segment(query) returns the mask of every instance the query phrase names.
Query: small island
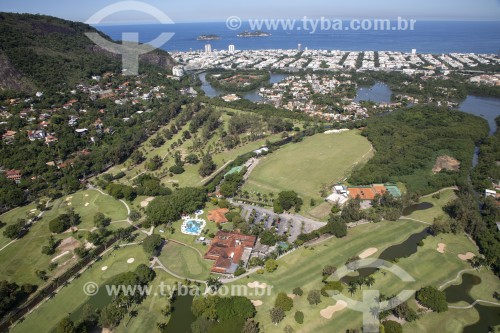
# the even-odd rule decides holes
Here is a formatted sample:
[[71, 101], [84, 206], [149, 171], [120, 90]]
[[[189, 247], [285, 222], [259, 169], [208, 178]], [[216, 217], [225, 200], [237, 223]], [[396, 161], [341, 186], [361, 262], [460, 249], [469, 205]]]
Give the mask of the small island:
[[197, 40], [202, 41], [219, 40], [221, 39], [221, 37], [217, 35], [213, 34], [210, 34], [206, 35], [201, 35], [197, 37]]
[[250, 32], [246, 31], [237, 35], [237, 37], [249, 38], [250, 37], [267, 37], [271, 36], [271, 34], [267, 32], [264, 32], [259, 30], [257, 31]]

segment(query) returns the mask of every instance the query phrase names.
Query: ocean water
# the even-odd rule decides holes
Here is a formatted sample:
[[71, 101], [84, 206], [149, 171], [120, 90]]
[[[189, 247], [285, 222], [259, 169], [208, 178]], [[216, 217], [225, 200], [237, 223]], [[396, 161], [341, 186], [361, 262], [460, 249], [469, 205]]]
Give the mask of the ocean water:
[[[184, 51], [204, 49], [205, 44], [210, 43], [213, 49], [227, 49], [230, 44], [235, 45], [236, 49], [243, 50], [272, 49], [295, 49], [300, 42], [302, 48], [331, 50], [362, 51], [372, 50], [377, 51], [398, 51], [409, 52], [415, 48], [420, 53], [431, 53], [436, 54], [456, 52], [494, 53], [498, 54], [500, 50], [500, 21], [490, 22], [427, 21], [417, 21], [414, 31], [318, 31], [312, 35], [306, 31], [286, 31], [282, 30], [270, 31], [272, 35], [268, 37], [254, 38], [239, 38], [235, 36], [240, 32], [250, 29], [248, 23], [244, 23], [240, 30], [234, 31], [227, 29], [225, 22], [211, 23], [187, 23], [168, 25], [97, 26], [97, 28], [116, 40], [122, 40], [122, 32], [137, 32], [143, 44], [155, 38], [162, 32], [171, 32], [175, 33], [172, 39], [161, 48], [168, 51]], [[216, 34], [223, 39], [212, 41], [197, 41], [196, 38], [202, 34]]]

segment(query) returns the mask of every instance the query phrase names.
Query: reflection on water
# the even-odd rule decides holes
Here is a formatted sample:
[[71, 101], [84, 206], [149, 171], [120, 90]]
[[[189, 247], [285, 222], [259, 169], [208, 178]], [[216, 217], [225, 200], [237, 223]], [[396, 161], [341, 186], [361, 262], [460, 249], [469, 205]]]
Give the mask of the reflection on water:
[[483, 118], [487, 120], [490, 128], [490, 135], [496, 132], [497, 126], [495, 120], [496, 117], [500, 116], [500, 98], [478, 97], [469, 95], [465, 101], [460, 104], [459, 109], [461, 111], [475, 115]]
[[177, 296], [173, 304], [173, 311], [170, 319], [164, 332], [187, 333], [191, 333], [191, 325], [196, 319], [191, 311], [191, 307], [194, 297], [195, 296], [188, 295], [186, 296]]
[[403, 216], [407, 216], [412, 214], [413, 212], [422, 210], [426, 210], [431, 208], [435, 206], [431, 203], [427, 202], [423, 202], [421, 203], [415, 204], [405, 208], [403, 211]]
[[354, 100], [355, 102], [366, 101], [372, 101], [376, 103], [391, 103], [391, 98], [392, 92], [389, 87], [385, 83], [377, 82], [376, 84], [370, 87], [361, 87], [357, 89], [357, 94]]

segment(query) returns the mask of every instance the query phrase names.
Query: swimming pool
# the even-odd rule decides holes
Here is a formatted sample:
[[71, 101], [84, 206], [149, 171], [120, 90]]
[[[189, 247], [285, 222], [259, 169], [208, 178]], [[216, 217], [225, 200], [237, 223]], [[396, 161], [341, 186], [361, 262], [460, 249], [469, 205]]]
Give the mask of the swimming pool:
[[196, 236], [200, 235], [206, 224], [206, 221], [202, 219], [186, 219], [183, 223], [181, 227], [181, 232], [185, 234], [192, 235], [196, 235]]

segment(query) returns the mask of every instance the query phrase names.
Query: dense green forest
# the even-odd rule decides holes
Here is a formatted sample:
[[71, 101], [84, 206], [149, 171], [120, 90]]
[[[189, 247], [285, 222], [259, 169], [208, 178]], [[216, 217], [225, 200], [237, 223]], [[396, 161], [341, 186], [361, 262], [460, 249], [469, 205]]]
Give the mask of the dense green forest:
[[208, 72], [206, 76], [207, 81], [215, 88], [224, 90], [230, 92], [245, 92], [254, 90], [258, 88], [270, 79], [270, 75], [269, 72], [256, 70], [234, 71], [227, 71], [213, 70]]
[[[369, 118], [367, 128], [362, 132], [373, 144], [376, 151], [375, 155], [367, 164], [353, 172], [349, 180], [351, 184], [368, 184], [373, 183], [396, 182], [400, 181], [406, 184], [409, 191], [420, 195], [433, 192], [444, 187], [466, 183], [471, 166], [474, 148], [476, 143], [488, 136], [488, 129], [486, 121], [480, 118], [462, 112], [429, 106], [416, 106], [403, 111], [398, 111], [386, 116]], [[455, 158], [461, 163], [459, 171], [442, 171], [436, 174], [431, 173], [438, 156], [447, 155]]]
[[494, 135], [487, 138], [482, 143], [479, 154], [478, 163], [472, 174], [472, 178], [473, 184], [476, 190], [482, 193], [486, 189], [492, 189], [492, 181], [496, 181], [500, 180], [500, 165], [498, 161], [500, 161], [500, 128], [500, 117], [496, 117], [497, 130]]
[[[64, 20], [48, 16], [23, 14], [0, 13], [0, 54], [6, 56], [14, 70], [18, 71], [27, 82], [25, 87], [33, 87], [46, 93], [54, 92], [72, 87], [83, 79], [88, 78], [92, 75], [99, 75], [107, 71], [116, 72], [121, 71], [121, 59], [119, 55], [115, 55], [105, 51], [93, 43], [84, 33], [89, 32], [94, 32], [109, 40], [109, 38], [94, 28], [86, 24]], [[146, 70], [147, 64], [154, 64], [169, 70], [173, 64], [173, 59], [165, 52], [159, 50], [140, 58], [143, 60], [142, 73]], [[0, 78], [0, 90], [7, 89], [2, 94], [19, 95]]]

